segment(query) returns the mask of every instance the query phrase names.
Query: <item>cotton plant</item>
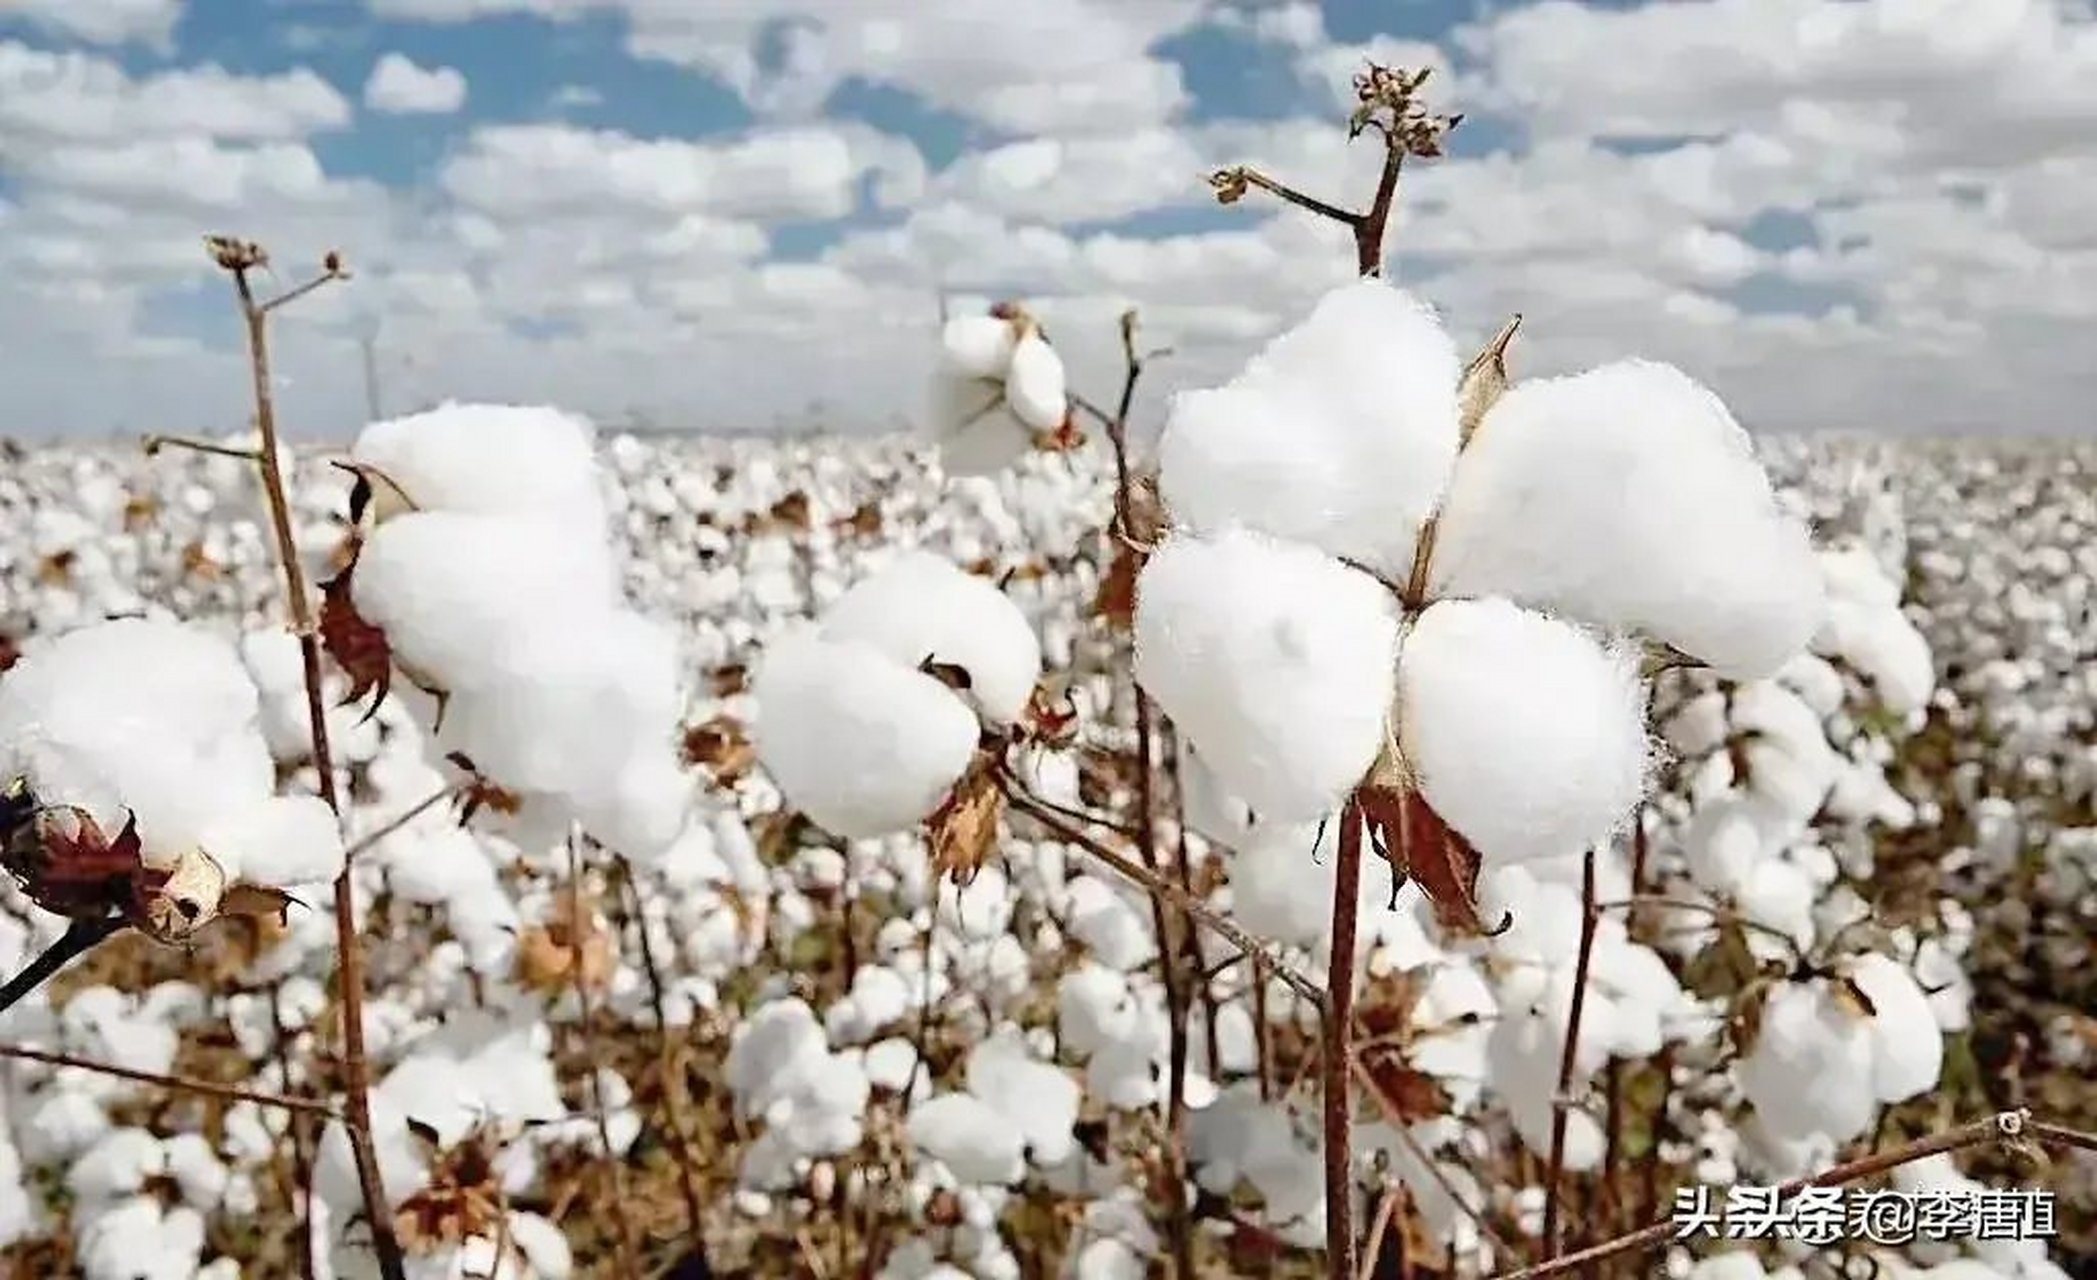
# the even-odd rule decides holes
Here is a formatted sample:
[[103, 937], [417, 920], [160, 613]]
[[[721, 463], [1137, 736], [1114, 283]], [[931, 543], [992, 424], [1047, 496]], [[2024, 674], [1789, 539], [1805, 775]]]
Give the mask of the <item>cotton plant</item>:
[[1064, 364], [1031, 312], [1013, 303], [999, 303], [985, 313], [957, 315], [943, 322], [927, 433], [937, 447], [942, 468], [949, 476], [982, 476], [1002, 471], [1036, 448], [1053, 446], [1071, 432]]
[[1497, 346], [1465, 370], [1438, 319], [1412, 296], [1372, 276], [1336, 289], [1225, 385], [1176, 397], [1159, 448], [1159, 489], [1174, 526], [1138, 579], [1137, 675], [1230, 791], [1267, 822], [1319, 821], [1360, 793], [1365, 814], [1395, 843], [1398, 805], [1445, 827], [1476, 856], [1403, 852], [1399, 871], [1437, 880], [1428, 885], [1446, 922], [1477, 928], [1477, 865], [1569, 857], [1610, 839], [1649, 786], [1643, 667], [1650, 643], [1735, 675], [1773, 670], [1808, 642], [1824, 608], [1805, 527], [1780, 509], [1745, 434], [1714, 394], [1671, 367], [1635, 360], [1505, 388]]

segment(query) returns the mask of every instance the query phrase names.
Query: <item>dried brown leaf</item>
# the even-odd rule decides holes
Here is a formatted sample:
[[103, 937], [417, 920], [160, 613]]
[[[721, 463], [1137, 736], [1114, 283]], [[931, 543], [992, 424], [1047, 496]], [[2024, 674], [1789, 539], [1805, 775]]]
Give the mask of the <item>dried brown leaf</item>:
[[986, 752], [977, 757], [946, 799], [927, 821], [934, 875], [947, 875], [957, 887], [969, 885], [995, 848], [999, 820], [1005, 810], [1006, 798], [998, 784], [995, 758]]
[[1460, 447], [1469, 443], [1486, 415], [1510, 385], [1505, 353], [1523, 321], [1518, 313], [1510, 319], [1468, 366], [1460, 382], [1458, 392], [1460, 415]]
[[732, 716], [718, 715], [702, 723], [685, 728], [682, 741], [682, 754], [685, 764], [705, 767], [715, 782], [723, 787], [732, 787], [746, 776], [756, 761], [756, 751], [743, 724]]
[[1418, 884], [1432, 906], [1439, 925], [1460, 936], [1497, 935], [1513, 923], [1509, 915], [1488, 929], [1481, 918], [1476, 889], [1481, 863], [1478, 851], [1437, 813], [1407, 775], [1394, 746], [1388, 744], [1368, 780], [1356, 792], [1356, 802], [1378, 852], [1390, 863], [1396, 883], [1409, 879]]
[[322, 584], [322, 600], [318, 624], [323, 649], [351, 681], [342, 705], [349, 705], [375, 693], [368, 715], [375, 714], [389, 692], [394, 667], [391, 647], [383, 629], [362, 618], [354, 603], [351, 586], [356, 565], [354, 554], [339, 574]]

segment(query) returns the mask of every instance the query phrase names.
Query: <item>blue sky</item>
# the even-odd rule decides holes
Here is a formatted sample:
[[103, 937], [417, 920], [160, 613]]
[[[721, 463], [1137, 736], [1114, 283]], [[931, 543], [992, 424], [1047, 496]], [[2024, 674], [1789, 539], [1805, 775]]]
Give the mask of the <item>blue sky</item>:
[[[30, 308], [0, 309], [0, 372], [55, 430], [100, 430], [176, 403], [206, 418], [230, 407], [195, 374], [229, 352], [217, 285], [182, 247], [207, 228], [251, 230], [295, 258], [338, 244], [365, 270], [342, 298], [316, 305], [286, 363], [319, 421], [342, 427], [362, 398], [341, 372], [344, 343], [382, 323], [408, 398], [501, 393], [736, 427], [792, 415], [797, 397], [862, 408], [844, 430], [894, 425], [913, 411], [911, 330], [895, 318], [940, 285], [985, 298], [1025, 292], [1070, 333], [1136, 302], [1196, 356], [1185, 377], [1220, 372], [1305, 306], [1337, 269], [1317, 248], [1331, 237], [1260, 201], [1217, 208], [1200, 179], [1208, 167], [1245, 160], [1348, 204], [1375, 158], [1338, 140], [1347, 75], [1371, 56], [1438, 66], [1436, 103], [1466, 113], [1446, 160], [1406, 178], [1393, 267], [1468, 336], [1521, 309], [1539, 372], [1630, 350], [1678, 361], [1774, 426], [1850, 426], [1852, 417], [1955, 429], [2009, 402], [2018, 418], [2056, 427], [2090, 387], [2032, 354], [2032, 337], [2089, 328], [2090, 250], [2060, 241], [2058, 205], [2092, 194], [2096, 40], [2078, 0], [2002, 0], [1989, 23], [1921, 23], [1901, 0], [1348, 0], [1037, 0], [1021, 11], [956, 0], [675, 4], [667, 0], [575, 0], [549, 21], [549, 0], [15, 0], [0, 35], [0, 251]], [[122, 366], [117, 390], [87, 395], [47, 371], [88, 360]]]

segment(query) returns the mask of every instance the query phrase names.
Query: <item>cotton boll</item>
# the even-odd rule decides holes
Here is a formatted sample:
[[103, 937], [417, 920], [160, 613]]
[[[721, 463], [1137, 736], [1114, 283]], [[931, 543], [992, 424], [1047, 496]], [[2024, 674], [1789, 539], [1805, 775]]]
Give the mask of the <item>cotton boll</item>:
[[313, 796], [270, 797], [229, 813], [206, 828], [199, 844], [229, 876], [252, 884], [283, 888], [334, 880], [344, 865], [344, 847], [337, 818], [324, 802]]
[[1440, 602], [1426, 609], [1405, 641], [1399, 665], [1400, 747], [1430, 805], [1489, 859], [1517, 861], [1568, 856], [1607, 840], [1645, 791], [1648, 757], [1643, 697], [1635, 652], [1627, 647], [1604, 648], [1580, 629], [1497, 600]]
[[928, 435], [938, 448], [941, 470], [953, 478], [986, 477], [1006, 472], [1034, 449], [1030, 431], [1017, 419], [1006, 400], [1004, 383], [993, 379], [960, 377], [944, 372], [935, 378], [927, 413]]
[[1861, 1134], [1869, 1125], [1878, 1100], [1874, 1092], [1875, 1052], [1871, 1029], [1865, 1020], [1838, 1006], [1822, 986], [1786, 982], [1771, 988], [1763, 1005], [1755, 1041], [1737, 1064], [1740, 1087], [1765, 1127], [1780, 1138], [1798, 1138], [1819, 1132], [1839, 1143]]
[[1077, 1082], [1058, 1066], [1036, 1060], [1016, 1033], [1007, 1032], [980, 1043], [969, 1055], [965, 1071], [968, 1092], [1001, 1112], [1020, 1133], [1033, 1164], [1044, 1166], [1059, 1164], [1070, 1156], [1075, 1146], [1073, 1134], [1082, 1094]]
[[968, 708], [937, 680], [896, 664], [867, 645], [786, 633], [768, 646], [755, 683], [757, 759], [792, 804], [832, 834], [854, 839], [908, 830], [938, 807], [973, 758], [979, 728]]
[[1936, 1087], [1940, 1077], [1944, 1050], [1943, 1034], [1928, 997], [1908, 970], [1882, 954], [1866, 954], [1851, 959], [1846, 972], [1873, 1004], [1870, 1026], [1874, 1049], [1872, 1080], [1880, 1102], [1899, 1103]]
[[1005, 385], [1005, 395], [1014, 417], [1033, 431], [1050, 432], [1062, 425], [1068, 412], [1064, 368], [1061, 358], [1038, 332], [1028, 332], [1013, 348]]
[[1042, 657], [1038, 637], [1020, 609], [992, 583], [932, 553], [906, 550], [844, 593], [822, 616], [822, 632], [831, 639], [864, 642], [903, 667], [915, 669], [927, 660], [960, 667], [969, 674], [969, 689], [962, 693], [991, 723], [1011, 723], [1021, 715], [1041, 675]]
[[922, 1153], [944, 1164], [957, 1180], [971, 1184], [1008, 1184], [1018, 1181], [1025, 1171], [1021, 1131], [1002, 1113], [977, 1097], [962, 1092], [936, 1096], [912, 1110], [906, 1124], [911, 1143]]
[[1626, 360], [1570, 377], [1523, 382], [1510, 389], [1489, 412], [1457, 469], [1442, 510], [1432, 581], [1437, 595], [1498, 595], [1617, 629], [1647, 633], [1705, 661], [1726, 677], [1769, 674], [1806, 646], [1819, 626], [1826, 606], [1807, 528], [1780, 509], [1749, 438], [1716, 395], [1670, 365]]
[[942, 367], [953, 374], [972, 379], [1003, 379], [1012, 361], [1017, 340], [1016, 329], [1009, 319], [989, 314], [971, 314], [952, 317], [943, 326], [941, 336]]
[[1418, 532], [1441, 492], [1456, 452], [1458, 359], [1453, 344], [1428, 309], [1381, 279], [1366, 278], [1333, 289], [1303, 322], [1268, 345], [1231, 384], [1176, 395], [1159, 445], [1160, 493], [1176, 521], [1191, 531], [1212, 535], [1236, 524], [1314, 546], [1401, 580], [1410, 572]]
[[1220, 781], [1268, 821], [1311, 821], [1332, 811], [1362, 778], [1382, 747], [1392, 690], [1398, 619], [1395, 603], [1379, 583], [1309, 548], [1234, 529], [1212, 540], [1172, 538], [1151, 558], [1139, 578], [1136, 623], [1136, 677], [1211, 765]]
[[370, 535], [364, 545], [350, 587], [359, 615], [385, 632], [397, 662], [449, 689], [467, 682], [505, 638], [527, 628], [531, 619], [607, 611], [615, 601], [615, 579], [600, 535], [579, 536], [575, 529], [555, 523], [475, 514], [417, 512], [391, 520]]
[[352, 446], [352, 459], [381, 473], [391, 484], [373, 483], [374, 512], [381, 520], [409, 503], [417, 509], [550, 520], [595, 533], [605, 521], [594, 451], [594, 426], [586, 419], [551, 407], [448, 402], [431, 410], [369, 424]]

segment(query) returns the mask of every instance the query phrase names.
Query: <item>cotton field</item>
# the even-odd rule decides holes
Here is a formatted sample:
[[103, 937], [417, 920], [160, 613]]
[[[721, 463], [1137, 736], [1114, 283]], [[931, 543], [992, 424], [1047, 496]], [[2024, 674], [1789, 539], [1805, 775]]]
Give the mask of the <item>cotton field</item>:
[[[1319, 1008], [1333, 943], [1338, 824], [1319, 820], [1382, 739], [1347, 671], [1389, 679], [1372, 597], [1359, 632], [1318, 584], [1380, 554], [1402, 575], [1414, 548], [1273, 541], [1244, 522], [1301, 520], [1285, 488], [1238, 490], [1254, 515], [1196, 514], [1196, 540], [1157, 548], [1130, 618], [1137, 520], [1118, 520], [1113, 450], [1020, 420], [946, 476], [938, 449], [901, 441], [774, 444], [613, 436], [551, 409], [449, 405], [300, 461], [290, 480], [293, 539], [326, 636], [326, 733], [345, 834], [328, 821], [266, 507], [250, 460], [180, 448], [9, 448], [0, 494], [0, 753], [35, 786], [69, 855], [132, 841], [159, 913], [94, 948], [7, 1012], [0, 1235], [15, 1274], [105, 1278], [378, 1273], [342, 1091], [346, 1056], [332, 879], [349, 853], [372, 1152], [410, 1276], [1111, 1276], [1324, 1274]], [[1372, 856], [1356, 912], [1351, 1209], [1384, 1274], [1495, 1275], [1532, 1260], [1548, 1208], [1570, 1248], [1667, 1220], [1678, 1186], [1776, 1183], [2016, 1106], [2063, 1127], [2097, 1122], [2097, 1004], [2088, 941], [2097, 906], [2097, 449], [1763, 441], [1780, 520], [1810, 519], [1811, 550], [1781, 548], [1764, 598], [1809, 601], [1799, 652], [1731, 625], [1708, 637], [1754, 676], [1663, 663], [1650, 696], [1651, 750], [1601, 757], [1582, 722], [1641, 705], [1639, 659], [1507, 605], [1419, 621], [1406, 748], [1441, 815], [1483, 851], [1471, 930], [1419, 873], [1400, 890]], [[1886, 1277], [2086, 1275], [2097, 1186], [2089, 1154], [1987, 1146], [1896, 1168], [1892, 1188], [2042, 1187], [2058, 1193], [2058, 1238], [1843, 1243]], [[1623, 1275], [1813, 1276], [1834, 1246], [1667, 1239], [1613, 1262]], [[62, 934], [62, 883], [23, 882], [15, 859], [0, 941], [11, 974]], [[1196, 511], [1232, 485], [1174, 464], [1165, 434], [1163, 502]], [[1270, 638], [1247, 649], [1229, 609], [1260, 611]], [[1137, 734], [1130, 624], [1136, 673], [1162, 710]], [[1233, 404], [1198, 405], [1229, 439]], [[386, 647], [344, 643], [346, 615]]]

